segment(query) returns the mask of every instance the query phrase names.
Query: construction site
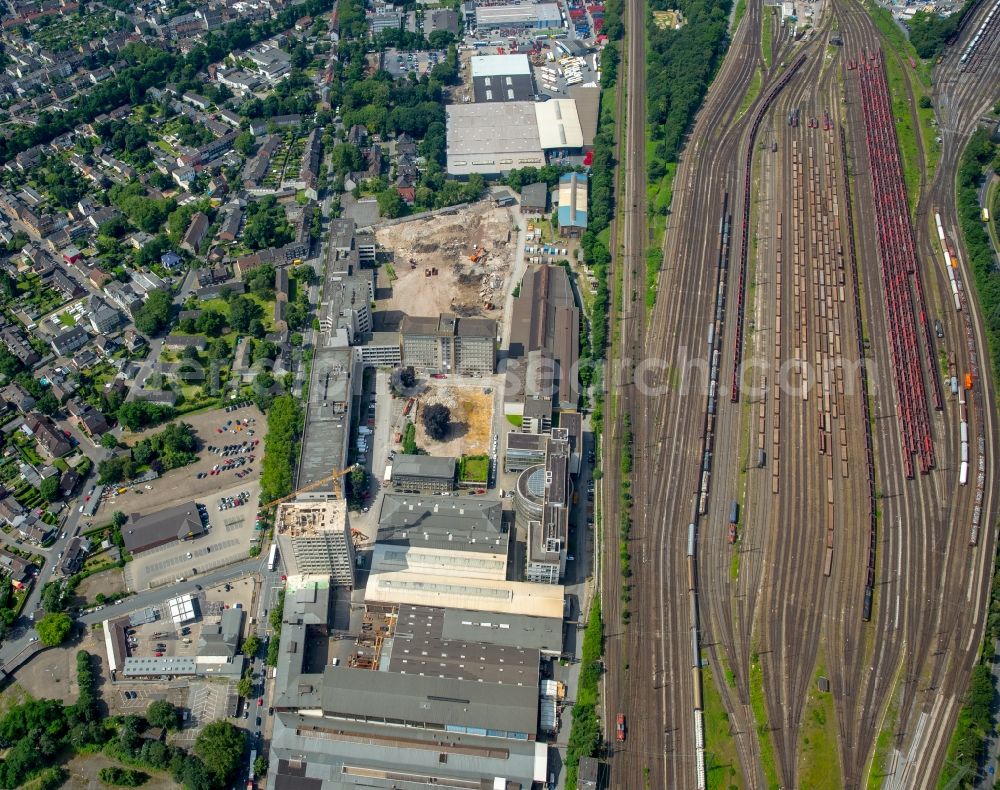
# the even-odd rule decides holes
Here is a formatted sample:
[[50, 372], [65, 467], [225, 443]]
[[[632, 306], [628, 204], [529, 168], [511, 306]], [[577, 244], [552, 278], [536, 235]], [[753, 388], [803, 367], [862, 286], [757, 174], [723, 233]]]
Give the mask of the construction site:
[[[483, 386], [481, 378], [476, 384], [462, 385], [432, 380], [417, 398], [416, 408], [413, 416], [416, 429], [415, 438], [417, 445], [432, 455], [457, 457], [489, 452], [494, 419], [494, 388]], [[448, 434], [443, 441], [432, 440], [425, 431], [421, 417], [424, 408], [433, 404], [442, 404], [448, 407], [451, 413], [451, 422]]]
[[393, 252], [394, 262], [379, 271], [378, 294], [390, 293], [387, 298], [379, 302], [379, 310], [399, 311], [418, 316], [436, 316], [445, 311], [464, 317], [482, 316], [501, 320], [508, 284], [516, 253], [516, 229], [510, 209], [494, 207], [489, 201], [482, 201], [454, 213], [407, 221], [381, 228], [376, 231], [378, 246]]

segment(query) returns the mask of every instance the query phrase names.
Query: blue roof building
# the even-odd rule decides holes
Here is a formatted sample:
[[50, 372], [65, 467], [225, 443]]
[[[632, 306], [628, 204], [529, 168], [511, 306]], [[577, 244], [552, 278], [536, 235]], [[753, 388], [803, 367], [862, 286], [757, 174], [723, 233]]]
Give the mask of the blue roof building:
[[588, 182], [586, 174], [573, 172], [562, 175], [559, 182], [558, 215], [559, 233], [563, 236], [581, 236], [587, 227], [587, 212]]
[[168, 269], [173, 269], [180, 265], [182, 261], [182, 259], [176, 252], [168, 251], [161, 256], [161, 264]]

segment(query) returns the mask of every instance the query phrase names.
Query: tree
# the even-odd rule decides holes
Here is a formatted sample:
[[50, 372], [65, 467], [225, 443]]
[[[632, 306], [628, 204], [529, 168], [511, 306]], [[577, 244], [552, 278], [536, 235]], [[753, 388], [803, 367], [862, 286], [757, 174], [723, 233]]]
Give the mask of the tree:
[[397, 190], [393, 187], [389, 187], [377, 194], [377, 202], [381, 216], [389, 218], [396, 218], [402, 216], [406, 209], [406, 206]]
[[53, 612], [45, 615], [35, 626], [40, 640], [44, 645], [52, 647], [60, 645], [70, 634], [72, 627], [72, 621], [67, 613], [59, 612]]
[[206, 768], [219, 784], [229, 783], [240, 763], [245, 746], [245, 734], [228, 721], [213, 721], [206, 725], [198, 735], [194, 747], [194, 752], [203, 762]]
[[215, 338], [208, 344], [207, 351], [210, 360], [218, 360], [227, 359], [230, 354], [230, 347], [226, 340], [222, 338]]
[[442, 404], [432, 404], [424, 408], [422, 415], [422, 421], [425, 429], [429, 437], [435, 440], [440, 441], [444, 439], [448, 432], [450, 424], [451, 416], [450, 409], [446, 406]]
[[405, 390], [414, 386], [416, 382], [415, 369], [411, 366], [405, 367], [398, 367], [394, 369], [390, 376], [390, 386], [394, 393], [401, 395]]
[[158, 727], [168, 730], [175, 730], [179, 728], [180, 718], [178, 709], [171, 703], [165, 700], [155, 700], [148, 705], [146, 717], [151, 726]]
[[36, 409], [44, 414], [51, 416], [59, 410], [59, 402], [50, 389], [46, 389], [41, 396], [36, 402]]
[[340, 175], [344, 175], [350, 172], [361, 170], [365, 160], [357, 146], [346, 143], [340, 143], [333, 147], [331, 154], [331, 164], [334, 172]]
[[254, 250], [259, 250], [271, 247], [278, 247], [292, 241], [294, 237], [294, 231], [291, 225], [287, 220], [283, 206], [279, 205], [273, 196], [267, 196], [259, 201], [250, 203], [247, 209], [247, 217], [243, 232], [243, 239], [247, 246]]
[[266, 774], [268, 767], [268, 761], [262, 754], [254, 760], [254, 770], [255, 776], [262, 776]]
[[353, 509], [359, 509], [362, 507], [369, 488], [369, 475], [366, 469], [360, 466], [355, 466], [352, 470], [347, 479], [347, 497], [349, 506]]
[[171, 299], [168, 293], [161, 289], [155, 289], [149, 293], [147, 300], [137, 312], [135, 318], [135, 324], [137, 329], [144, 334], [149, 335], [157, 334], [169, 325], [171, 313]]
[[249, 672], [237, 682], [237, 694], [245, 699], [251, 697], [253, 686], [253, 679]]
[[239, 295], [234, 297], [229, 301], [230, 323], [235, 331], [244, 333], [248, 331], [252, 322], [259, 319], [263, 316], [263, 309], [255, 300]]
[[238, 135], [234, 141], [234, 148], [240, 153], [248, 157], [254, 153], [256, 147], [254, 135], [249, 131], [243, 131]]
[[124, 525], [128, 518], [123, 512], [119, 511], [115, 511], [112, 515], [112, 526], [116, 529], [120, 529]]
[[428, 40], [431, 47], [435, 49], [445, 49], [451, 44], [455, 42], [455, 35], [447, 30], [435, 30], [430, 33]]
[[223, 333], [226, 323], [225, 317], [221, 312], [214, 310], [206, 310], [196, 319], [195, 324], [196, 330], [200, 333], [210, 337], [216, 338]]
[[50, 581], [45, 584], [42, 590], [41, 601], [41, 606], [46, 613], [57, 613], [62, 611], [64, 607], [64, 599], [61, 581]]
[[103, 448], [111, 450], [116, 449], [118, 445], [118, 440], [112, 433], [106, 433], [101, 436], [100, 443]]
[[262, 298], [270, 298], [274, 295], [275, 272], [274, 266], [270, 264], [263, 264], [247, 273], [243, 279], [245, 285], [248, 291]]
[[60, 496], [60, 482], [59, 475], [52, 475], [42, 481], [39, 487], [39, 491], [44, 499], [48, 502], [53, 502]]
[[255, 634], [251, 634], [244, 640], [243, 647], [243, 654], [252, 659], [259, 652], [260, 646], [260, 640]]

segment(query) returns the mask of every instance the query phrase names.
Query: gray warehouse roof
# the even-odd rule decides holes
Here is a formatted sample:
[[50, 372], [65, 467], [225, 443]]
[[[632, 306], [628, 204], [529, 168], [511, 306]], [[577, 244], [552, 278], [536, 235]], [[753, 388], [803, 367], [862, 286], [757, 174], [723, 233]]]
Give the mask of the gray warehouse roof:
[[145, 516], [139, 513], [132, 513], [122, 529], [122, 534], [126, 549], [134, 554], [174, 540], [180, 540], [201, 535], [205, 532], [194, 501], [188, 501]]
[[537, 684], [518, 686], [423, 675], [409, 675], [340, 666], [328, 666], [323, 674], [322, 709], [328, 716], [367, 717], [369, 721], [398, 720], [449, 726], [485, 728], [530, 734], [536, 732], [539, 689]]
[[506, 551], [509, 536], [502, 532], [502, 507], [500, 502], [482, 497], [447, 497], [400, 494], [385, 494], [379, 516], [379, 543], [446, 548], [452, 550], [485, 551], [489, 552]]
[[533, 741], [504, 741], [501, 749], [483, 737], [450, 732], [446, 733], [406, 730], [405, 735], [396, 728], [389, 730], [361, 722], [326, 720], [280, 712], [275, 716], [270, 751], [272, 758], [268, 774], [275, 790], [355, 790], [362, 775], [365, 788], [408, 788], [427, 785], [427, 778], [434, 778], [442, 787], [450, 786], [455, 779], [463, 781], [463, 786], [481, 787], [484, 777], [503, 777], [523, 788], [531, 787], [532, 781], [544, 782], [547, 744]]
[[392, 461], [393, 476], [406, 476], [429, 477], [452, 479], [455, 475], [457, 460], [453, 457], [438, 457], [432, 456], [400, 454]]
[[487, 153], [541, 152], [536, 113], [532, 103], [525, 101], [447, 105], [447, 143], [449, 155], [469, 155]]
[[447, 609], [404, 604], [399, 606], [396, 635], [409, 630], [411, 622], [418, 622], [432, 634], [446, 640], [489, 643], [496, 645], [529, 648], [547, 652], [562, 652], [562, 619], [512, 614], [488, 613], [464, 609]]
[[[447, 610], [441, 608], [409, 606], [403, 605], [400, 610], [394, 635], [383, 648], [383, 664], [388, 657], [388, 671], [402, 674], [443, 677], [472, 681], [508, 685], [538, 685], [540, 652], [534, 648], [480, 641], [491, 637], [492, 628], [481, 628], [476, 640], [450, 639], [443, 635], [443, 626]], [[476, 621], [490, 621], [489, 615], [479, 614]]]

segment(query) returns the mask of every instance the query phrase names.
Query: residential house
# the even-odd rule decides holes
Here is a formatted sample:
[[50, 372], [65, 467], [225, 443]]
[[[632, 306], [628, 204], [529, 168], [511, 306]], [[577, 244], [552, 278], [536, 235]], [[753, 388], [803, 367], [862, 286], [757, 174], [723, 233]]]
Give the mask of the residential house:
[[142, 300], [129, 285], [121, 283], [117, 281], [112, 281], [105, 287], [105, 293], [109, 300], [120, 307], [130, 318], [134, 318], [135, 314], [142, 305]]
[[118, 328], [122, 321], [121, 314], [101, 298], [93, 295], [88, 302], [89, 321], [94, 331], [100, 335], [104, 335], [113, 331]]
[[83, 347], [90, 339], [88, 334], [81, 326], [75, 326], [66, 330], [52, 339], [51, 344], [54, 353], [60, 356], [67, 356]]
[[161, 255], [160, 263], [168, 270], [173, 270], [179, 267], [183, 260], [180, 255], [173, 251], [169, 251]]
[[51, 540], [55, 532], [54, 528], [42, 521], [32, 514], [29, 513], [22, 517], [23, 521], [17, 526], [18, 531], [23, 539], [31, 543], [38, 545], [42, 545]]
[[35, 406], [35, 399], [22, 385], [16, 382], [12, 382], [0, 390], [0, 396], [4, 401], [13, 405], [21, 414], [27, 414]]
[[124, 332], [123, 337], [126, 349], [132, 354], [139, 349], [145, 347], [147, 343], [146, 339], [133, 328], [129, 328]]
[[81, 371], [93, 366], [99, 362], [99, 358], [94, 351], [84, 348], [72, 357], [71, 364], [76, 370]]
[[90, 551], [92, 547], [90, 541], [85, 538], [74, 536], [65, 549], [62, 557], [57, 566], [60, 573], [64, 576], [68, 577], [78, 572], [82, 569], [87, 555]]
[[63, 433], [49, 417], [36, 413], [32, 413], [26, 416], [21, 428], [22, 432], [35, 439], [37, 445], [53, 458], [61, 457], [71, 450], [72, 446]]
[[135, 392], [135, 400], [151, 403], [172, 406], [176, 405], [177, 399], [177, 394], [170, 390], [150, 389], [152, 390], [139, 390]]
[[231, 242], [235, 241], [239, 233], [242, 222], [243, 214], [243, 209], [237, 204], [232, 204], [227, 211], [218, 235], [219, 239]]
[[31, 580], [31, 563], [23, 557], [14, 554], [6, 549], [0, 549], [0, 571], [10, 577], [11, 583], [16, 589], [24, 589]]
[[52, 273], [48, 284], [68, 301], [76, 298], [85, 292], [77, 281], [66, 274], [63, 270], [56, 268]]
[[187, 166], [182, 166], [173, 170], [171, 177], [178, 186], [184, 189], [188, 189], [193, 184], [197, 177], [197, 172], [193, 167]]
[[207, 110], [212, 104], [211, 100], [203, 96], [189, 91], [182, 95], [182, 99], [185, 101], [201, 110]]
[[207, 231], [209, 226], [209, 219], [203, 212], [197, 212], [191, 217], [191, 222], [185, 234], [180, 246], [193, 255], [197, 255], [199, 249]]
[[221, 264], [212, 267], [204, 267], [198, 270], [197, 274], [199, 286], [204, 287], [211, 285], [220, 284], [226, 282], [230, 277], [229, 271], [225, 265]]
[[110, 357], [120, 348], [120, 344], [117, 339], [106, 334], [99, 334], [94, 338], [93, 345], [95, 352], [105, 359]]
[[8, 495], [0, 499], [0, 520], [9, 525], [13, 525], [16, 519], [25, 513], [25, 509], [12, 495]]
[[39, 361], [40, 357], [31, 346], [27, 338], [16, 324], [9, 324], [0, 329], [0, 340], [9, 351], [15, 357], [26, 367], [30, 368]]
[[96, 266], [87, 270], [87, 278], [89, 283], [96, 289], [100, 290], [113, 279], [111, 275]]
[[204, 351], [207, 347], [207, 340], [204, 336], [196, 335], [172, 334], [167, 337], [164, 341], [164, 348], [172, 350], [182, 350], [188, 348], [193, 348], [200, 352]]
[[60, 476], [60, 493], [65, 498], [69, 498], [73, 493], [80, 480], [79, 474], [73, 469], [69, 469]]

